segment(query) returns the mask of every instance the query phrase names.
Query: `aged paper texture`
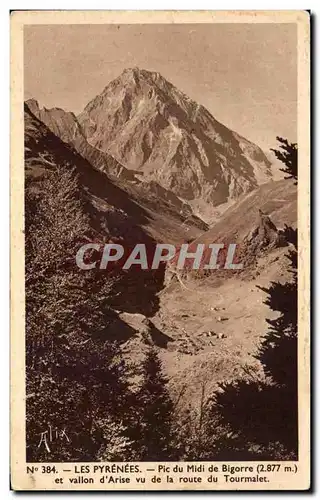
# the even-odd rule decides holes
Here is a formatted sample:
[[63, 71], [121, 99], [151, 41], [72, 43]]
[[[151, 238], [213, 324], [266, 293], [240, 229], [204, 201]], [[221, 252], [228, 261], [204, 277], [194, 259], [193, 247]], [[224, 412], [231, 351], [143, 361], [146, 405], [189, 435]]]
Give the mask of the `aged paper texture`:
[[14, 11], [11, 15], [11, 482], [13, 490], [306, 490], [310, 488], [310, 343], [309, 339], [310, 143], [309, 13], [302, 11], [180, 11]]

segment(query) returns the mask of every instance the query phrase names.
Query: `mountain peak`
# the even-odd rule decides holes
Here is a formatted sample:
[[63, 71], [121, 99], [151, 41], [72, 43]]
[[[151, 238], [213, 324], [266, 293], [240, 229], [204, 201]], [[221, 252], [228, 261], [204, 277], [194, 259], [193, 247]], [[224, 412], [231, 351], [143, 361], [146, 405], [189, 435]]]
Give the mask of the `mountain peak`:
[[144, 70], [142, 70], [138, 67], [128, 67], [130, 68], [125, 68], [122, 73], [124, 75], [131, 75], [131, 74], [135, 76], [141, 73]]
[[42, 121], [46, 122], [43, 118], [42, 114], [48, 112], [51, 114], [53, 113], [57, 113], [63, 116], [67, 116], [72, 117], [72, 119], [76, 120], [76, 118], [75, 114], [71, 111], [67, 111], [60, 107], [54, 106], [56, 107], [48, 108], [44, 106], [41, 107], [39, 103], [36, 99], [32, 98], [29, 99], [25, 101], [25, 103], [28, 107], [31, 112]]
[[27, 102], [25, 102], [29, 109], [34, 115], [38, 117], [40, 108], [39, 103], [36, 99], [32, 98], [29, 99], [25, 101]]
[[119, 79], [128, 78], [136, 78], [140, 76], [141, 70], [137, 67], [131, 67], [129, 68], [125, 68], [119, 77]]
[[154, 181], [189, 202], [203, 202], [213, 207], [227, 202], [257, 187], [259, 183], [270, 180], [270, 163], [259, 148], [217, 121], [203, 106], [194, 101], [177, 88], [158, 72], [135, 67], [131, 67], [126, 69], [97, 96], [89, 102], [82, 113], [77, 118], [88, 142], [96, 148], [111, 155], [128, 168], [139, 172], [146, 182]]
[[174, 86], [166, 80], [159, 72], [155, 71], [150, 71], [142, 68], [136, 67], [131, 67], [123, 70], [119, 77], [105, 88], [106, 92], [109, 88], [109, 86], [120, 85], [118, 84], [125, 86], [134, 84], [136, 86], [147, 85], [145, 86], [152, 87], [157, 86], [164, 90], [164, 88], [168, 89]]
[[161, 77], [160, 73], [155, 71], [150, 71], [142, 68], [136, 67], [131, 67], [123, 70], [122, 75], [129, 75], [138, 78], [144, 77], [153, 79], [155, 80], [160, 77], [163, 79], [165, 78]]

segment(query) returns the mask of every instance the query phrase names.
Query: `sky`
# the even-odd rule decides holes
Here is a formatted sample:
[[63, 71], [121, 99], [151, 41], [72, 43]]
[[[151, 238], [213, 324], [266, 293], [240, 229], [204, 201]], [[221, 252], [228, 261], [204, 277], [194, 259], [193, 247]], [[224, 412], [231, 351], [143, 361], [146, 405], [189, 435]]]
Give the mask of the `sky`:
[[193, 99], [207, 108], [216, 119], [266, 150], [277, 145], [276, 140], [277, 134], [296, 142], [297, 110], [297, 41], [296, 24], [222, 24], [101, 25], [25, 25], [24, 42], [24, 75], [25, 99], [36, 98], [42, 107], [59, 107], [78, 114], [93, 97], [100, 93], [109, 82], [117, 77], [125, 68], [132, 67], [156, 71]]

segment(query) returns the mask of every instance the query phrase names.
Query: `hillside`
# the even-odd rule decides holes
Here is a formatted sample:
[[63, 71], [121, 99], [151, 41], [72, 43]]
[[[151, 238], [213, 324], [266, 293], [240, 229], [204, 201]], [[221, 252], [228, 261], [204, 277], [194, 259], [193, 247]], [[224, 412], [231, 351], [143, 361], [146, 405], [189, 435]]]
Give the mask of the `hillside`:
[[259, 221], [259, 209], [270, 216], [275, 225], [280, 228], [283, 228], [285, 224], [295, 226], [297, 225], [297, 188], [291, 180], [281, 180], [264, 184], [257, 189], [242, 197], [224, 213], [220, 220], [208, 231], [196, 239], [194, 243], [211, 243], [221, 241], [226, 241], [234, 243], [240, 243], [257, 224]]
[[58, 137], [64, 142], [70, 145], [84, 158], [93, 166], [105, 173], [113, 180], [113, 183], [118, 185], [123, 189], [128, 191], [131, 196], [136, 197], [137, 201], [141, 199], [149, 199], [150, 203], [157, 209], [154, 201], [160, 198], [184, 219], [192, 218], [195, 224], [202, 229], [206, 230], [206, 225], [196, 217], [192, 217], [193, 213], [189, 205], [171, 191], [164, 188], [159, 184], [153, 181], [147, 182], [139, 177], [139, 173], [128, 169], [116, 160], [113, 156], [94, 147], [88, 142], [80, 125], [74, 113], [65, 111], [60, 108], [40, 108], [39, 103], [34, 99], [30, 99], [25, 103], [35, 116], [41, 121]]
[[261, 368], [254, 356], [267, 328], [266, 319], [278, 316], [265, 303], [265, 294], [259, 287], [268, 287], [272, 281], [284, 283], [293, 279], [289, 269], [289, 262], [286, 256], [290, 248], [283, 230], [286, 225], [297, 227], [297, 189], [293, 181], [283, 180], [266, 184], [241, 199], [222, 216], [220, 221], [193, 242], [192, 247], [199, 243], [237, 243], [239, 250], [236, 254], [244, 267], [242, 271], [236, 271], [220, 269], [203, 274], [202, 270], [182, 273], [178, 279], [176, 271], [168, 269], [166, 273], [166, 288], [160, 292], [160, 307], [153, 320], [158, 329], [165, 333], [171, 339], [166, 350], [162, 350], [162, 359], [171, 378], [173, 389], [177, 395], [183, 390], [181, 406], [198, 405], [202, 388], [205, 387], [205, 395], [217, 389], [217, 384], [227, 382], [239, 377], [257, 376], [260, 372]]
[[[115, 183], [110, 180], [106, 174], [95, 168], [74, 149], [52, 133], [45, 124], [35, 117], [26, 104], [25, 109], [25, 157], [26, 183], [27, 189], [37, 189], [38, 183], [47, 170], [53, 169], [59, 166], [63, 168], [75, 168], [78, 175], [81, 188], [82, 197], [81, 201], [90, 219], [92, 230], [92, 237], [97, 241], [103, 242], [112, 240], [121, 241], [126, 246], [131, 247], [138, 242], [153, 247], [158, 240], [173, 243], [185, 241], [201, 233], [206, 226], [202, 221], [193, 217], [187, 221], [165, 200], [158, 198], [146, 197], [142, 199], [141, 192], [134, 191], [134, 185], [130, 189], [131, 195]], [[150, 314], [158, 308], [158, 301], [156, 294], [163, 288], [164, 268], [154, 271], [138, 273], [134, 270], [126, 273], [123, 272], [115, 285], [113, 305], [119, 309], [133, 312], [137, 311]]]
[[[121, 218], [124, 214], [131, 224], [144, 229], [147, 234], [153, 237], [156, 241], [179, 242], [192, 239], [207, 229], [206, 224], [200, 219], [192, 215], [191, 210], [175, 197], [158, 186], [153, 190], [143, 183], [137, 182], [127, 182], [125, 178], [110, 174], [106, 175], [100, 168], [96, 167], [84, 158], [65, 135], [61, 134], [66, 141], [60, 140], [58, 136], [50, 132], [49, 128], [30, 111], [29, 104], [25, 104], [25, 126], [26, 164], [27, 170], [31, 169], [31, 173], [43, 168], [47, 168], [51, 165], [44, 159], [48, 156], [52, 157], [54, 161], [75, 163], [79, 172], [82, 176], [81, 181], [90, 194], [92, 199], [97, 198], [97, 204], [107, 202], [113, 207], [121, 211]], [[65, 125], [65, 117], [69, 115], [62, 110], [59, 114]], [[47, 112], [47, 119], [51, 116], [51, 112]], [[55, 121], [55, 126], [51, 125], [53, 129], [58, 126]]]

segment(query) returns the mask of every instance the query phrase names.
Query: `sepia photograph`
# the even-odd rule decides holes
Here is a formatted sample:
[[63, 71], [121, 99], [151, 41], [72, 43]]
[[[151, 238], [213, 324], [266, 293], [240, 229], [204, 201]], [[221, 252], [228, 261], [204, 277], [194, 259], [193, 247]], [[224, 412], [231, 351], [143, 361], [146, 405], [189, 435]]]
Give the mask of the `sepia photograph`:
[[[296, 475], [307, 489], [309, 473], [309, 325], [308, 271], [309, 235], [309, 186], [310, 164], [308, 138], [309, 89], [308, 84], [309, 17], [307, 12], [265, 13], [213, 13], [144, 13], [114, 13], [104, 20], [103, 13], [64, 12], [35, 12], [15, 12], [11, 28], [19, 29], [11, 61], [20, 83], [12, 80], [13, 137], [18, 147], [12, 155], [12, 224], [14, 257], [12, 314], [21, 319], [12, 322], [13, 356], [19, 350], [13, 388], [12, 438], [20, 431], [21, 476], [28, 476], [30, 485], [16, 473], [18, 489], [38, 489], [36, 470], [49, 489], [81, 487], [143, 489], [290, 489]], [[61, 473], [60, 483], [53, 476]]]

